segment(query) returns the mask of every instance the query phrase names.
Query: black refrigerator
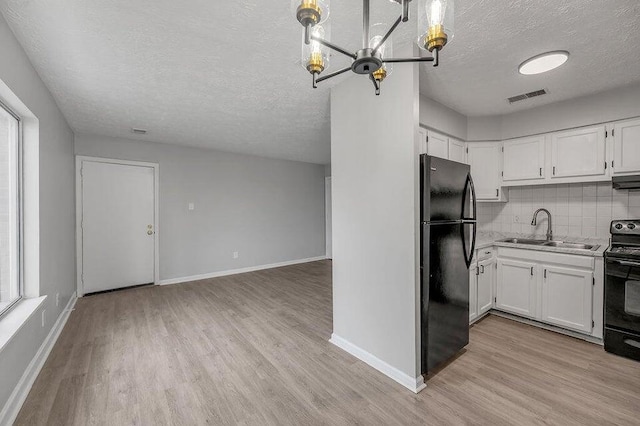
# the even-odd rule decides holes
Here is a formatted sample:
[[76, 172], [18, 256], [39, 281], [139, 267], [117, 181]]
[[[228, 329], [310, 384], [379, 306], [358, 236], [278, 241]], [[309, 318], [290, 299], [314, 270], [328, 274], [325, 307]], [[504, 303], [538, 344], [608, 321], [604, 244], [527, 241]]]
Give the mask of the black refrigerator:
[[474, 253], [477, 227], [476, 220], [476, 197], [469, 165], [426, 155], [420, 155], [421, 197], [421, 364], [422, 374], [426, 374], [447, 362], [469, 343], [469, 276], [468, 272]]

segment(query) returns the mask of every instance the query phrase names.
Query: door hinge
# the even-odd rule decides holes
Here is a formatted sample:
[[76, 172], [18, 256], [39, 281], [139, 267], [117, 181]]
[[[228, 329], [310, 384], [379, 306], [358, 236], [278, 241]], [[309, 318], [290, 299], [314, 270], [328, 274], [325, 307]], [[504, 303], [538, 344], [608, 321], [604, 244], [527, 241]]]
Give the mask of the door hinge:
[[504, 171], [502, 171], [501, 174], [502, 178], [504, 175]]
[[616, 136], [615, 135], [615, 129], [612, 129], [612, 137]]
[[608, 131], [605, 131], [605, 138], [609, 137], [608, 136]]
[[613, 169], [614, 167], [614, 161], [612, 161], [611, 166]]
[[504, 152], [504, 147], [501, 147], [501, 152]]
[[494, 297], [494, 303], [497, 303], [497, 297]]
[[429, 138], [427, 135], [426, 137], [426, 142], [430, 141], [429, 140]]
[[469, 151], [468, 146], [466, 149], [466, 152], [468, 155]]
[[595, 277], [592, 277], [592, 285], [595, 286]]
[[596, 327], [595, 326], [595, 321], [592, 320], [592, 328]]
[[548, 278], [547, 277], [547, 271], [548, 270], [544, 269], [544, 279]]
[[604, 164], [604, 168], [606, 171], [607, 167], [607, 163], [605, 160]]

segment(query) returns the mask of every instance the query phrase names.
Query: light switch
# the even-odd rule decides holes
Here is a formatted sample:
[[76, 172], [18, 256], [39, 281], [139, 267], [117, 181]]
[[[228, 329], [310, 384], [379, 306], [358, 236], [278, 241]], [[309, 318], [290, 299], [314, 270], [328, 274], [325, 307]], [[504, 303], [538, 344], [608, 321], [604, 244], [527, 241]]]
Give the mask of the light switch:
[[188, 206], [188, 210], [192, 211], [193, 209], [194, 211], [195, 207], [194, 203], [189, 203]]

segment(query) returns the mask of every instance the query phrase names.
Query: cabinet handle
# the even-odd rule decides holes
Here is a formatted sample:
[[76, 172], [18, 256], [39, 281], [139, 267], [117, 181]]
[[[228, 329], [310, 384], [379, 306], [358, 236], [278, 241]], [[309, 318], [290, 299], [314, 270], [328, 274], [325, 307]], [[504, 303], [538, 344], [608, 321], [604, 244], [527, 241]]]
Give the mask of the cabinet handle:
[[480, 275], [479, 274], [479, 270], [480, 270], [478, 266], [476, 268], [476, 276]]
[[557, 174], [556, 173], [556, 168], [557, 167], [553, 166], [553, 175]]
[[483, 269], [481, 269], [481, 274], [484, 274], [485, 270], [485, 269], [484, 265], [479, 266]]
[[499, 189], [496, 189], [496, 197], [499, 197]]
[[539, 168], [539, 175], [542, 176], [542, 168]]
[[535, 275], [534, 274], [534, 268], [532, 267], [531, 266], [530, 271], [531, 276]]

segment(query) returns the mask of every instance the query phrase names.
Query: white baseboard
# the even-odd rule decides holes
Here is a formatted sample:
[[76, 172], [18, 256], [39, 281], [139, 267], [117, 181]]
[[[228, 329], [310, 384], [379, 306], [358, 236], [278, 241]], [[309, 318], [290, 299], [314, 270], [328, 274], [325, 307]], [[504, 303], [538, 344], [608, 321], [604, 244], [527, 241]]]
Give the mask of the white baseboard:
[[58, 318], [36, 354], [27, 367], [23, 375], [11, 394], [5, 405], [0, 413], [0, 425], [9, 425], [13, 424], [35, 381], [50, 353], [67, 321], [77, 299], [75, 291], [66, 306]]
[[182, 283], [232, 275], [280, 267], [317, 261], [325, 260], [327, 256], [319, 256], [317, 257], [300, 259], [276, 263], [242, 268], [216, 272], [190, 276], [160, 280], [158, 285], [166, 285]]
[[415, 378], [410, 376], [385, 362], [368, 352], [355, 345], [341, 337], [333, 333], [329, 341], [333, 344], [359, 359], [387, 376], [413, 392], [418, 393], [426, 388], [422, 374]]

